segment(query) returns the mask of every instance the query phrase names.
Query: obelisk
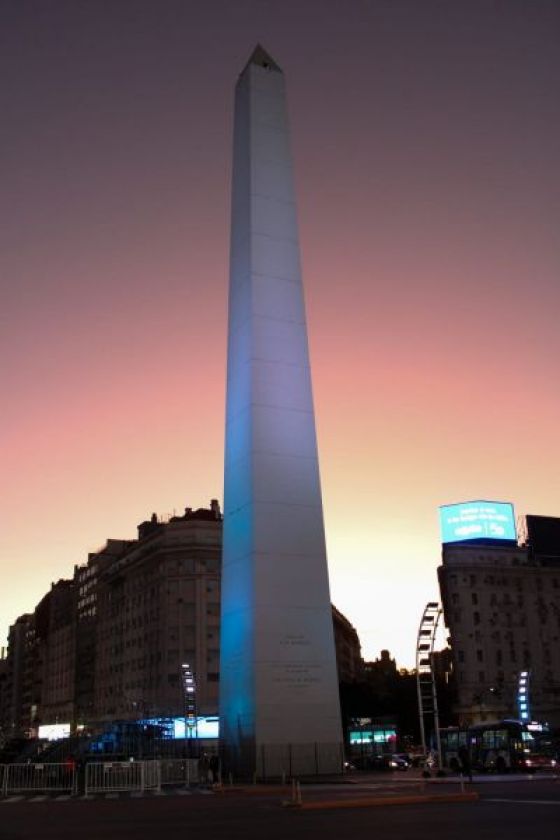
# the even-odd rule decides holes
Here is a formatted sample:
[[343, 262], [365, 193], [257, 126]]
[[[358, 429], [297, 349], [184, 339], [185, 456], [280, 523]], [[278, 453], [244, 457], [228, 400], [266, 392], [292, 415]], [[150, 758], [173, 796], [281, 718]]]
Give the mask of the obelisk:
[[228, 761], [243, 772], [263, 776], [340, 771], [342, 734], [305, 311], [301, 277], [296, 208], [289, 138], [284, 74], [274, 60], [258, 45], [237, 82], [235, 101], [231, 235], [222, 590], [220, 690], [221, 745]]

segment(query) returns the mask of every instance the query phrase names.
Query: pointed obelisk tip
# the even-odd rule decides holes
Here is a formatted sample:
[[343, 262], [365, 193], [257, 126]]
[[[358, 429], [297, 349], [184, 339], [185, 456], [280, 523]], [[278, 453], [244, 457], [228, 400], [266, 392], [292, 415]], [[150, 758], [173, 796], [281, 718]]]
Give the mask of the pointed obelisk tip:
[[264, 68], [268, 70], [271, 70], [282, 73], [281, 69], [279, 66], [260, 44], [257, 44], [246, 66], [247, 67], [253, 64]]

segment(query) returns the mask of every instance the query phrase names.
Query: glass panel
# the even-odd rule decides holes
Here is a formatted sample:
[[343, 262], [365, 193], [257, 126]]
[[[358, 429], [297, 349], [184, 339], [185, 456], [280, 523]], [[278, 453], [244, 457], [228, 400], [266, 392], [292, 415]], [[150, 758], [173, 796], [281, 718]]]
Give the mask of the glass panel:
[[508, 745], [508, 733], [505, 729], [503, 730], [497, 730], [495, 734], [496, 736], [496, 749], [507, 749]]
[[483, 732], [482, 743], [484, 748], [489, 749], [493, 749], [495, 742], [495, 730], [487, 730]]

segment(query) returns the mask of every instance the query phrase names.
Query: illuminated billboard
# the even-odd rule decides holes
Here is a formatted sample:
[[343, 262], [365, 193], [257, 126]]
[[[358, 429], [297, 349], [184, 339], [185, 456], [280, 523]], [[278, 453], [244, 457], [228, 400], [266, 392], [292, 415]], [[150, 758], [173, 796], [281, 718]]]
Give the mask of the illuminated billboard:
[[195, 725], [189, 725], [185, 726], [185, 716], [171, 718], [151, 718], [140, 721], [141, 724], [145, 726], [149, 725], [161, 727], [164, 738], [179, 739], [185, 739], [185, 729], [187, 729], [187, 737], [194, 739], [217, 739], [219, 736], [219, 718], [216, 716], [197, 716]]
[[[188, 738], [211, 739], [217, 739], [219, 736], [219, 721], [218, 717], [203, 717], [199, 716], [197, 720], [196, 728], [188, 727]], [[185, 717], [178, 717], [174, 719], [174, 739], [183, 739], [185, 736]]]
[[38, 737], [41, 739], [46, 739], [50, 741], [58, 740], [70, 737], [70, 723], [62, 723], [58, 724], [42, 725], [38, 727]]
[[385, 730], [351, 730], [349, 733], [349, 740], [350, 744], [390, 743], [392, 741], [396, 740], [396, 730], [392, 729]]
[[439, 510], [442, 543], [466, 542], [471, 540], [516, 542], [517, 538], [513, 505], [509, 503], [485, 501], [472, 501], [457, 504], [441, 506]]

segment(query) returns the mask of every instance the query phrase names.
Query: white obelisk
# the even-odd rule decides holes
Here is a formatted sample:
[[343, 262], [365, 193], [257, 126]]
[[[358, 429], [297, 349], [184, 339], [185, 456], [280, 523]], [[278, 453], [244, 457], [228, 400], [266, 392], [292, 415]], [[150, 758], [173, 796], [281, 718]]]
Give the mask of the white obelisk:
[[301, 280], [297, 222], [283, 72], [259, 45], [241, 74], [236, 87], [230, 272], [220, 680], [220, 719], [222, 747], [229, 760], [245, 772], [258, 774], [332, 772], [340, 769], [341, 724], [304, 300]]

